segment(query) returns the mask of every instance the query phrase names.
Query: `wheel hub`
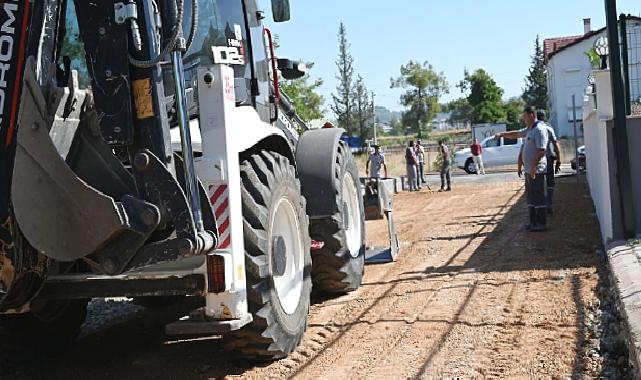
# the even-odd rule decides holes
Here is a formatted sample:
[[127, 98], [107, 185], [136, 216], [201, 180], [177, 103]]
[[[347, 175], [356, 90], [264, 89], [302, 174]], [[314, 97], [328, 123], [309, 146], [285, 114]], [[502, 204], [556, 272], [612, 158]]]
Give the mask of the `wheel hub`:
[[362, 196], [351, 174], [348, 171], [343, 178], [342, 185], [342, 194], [344, 207], [343, 216], [346, 239], [350, 255], [355, 258], [360, 254], [360, 250], [362, 243], [361, 209], [361, 204], [358, 198]]
[[303, 285], [304, 259], [304, 245], [300, 231], [300, 225], [296, 209], [288, 198], [283, 197], [276, 203], [271, 218], [271, 269], [274, 286], [283, 310], [286, 314], [293, 314], [296, 310], [300, 301]]
[[343, 202], [343, 215], [345, 216], [343, 219], [344, 228], [346, 231], [350, 229], [350, 218], [348, 217], [350, 210], [347, 202]]
[[468, 164], [468, 171], [473, 172], [477, 171], [476, 170], [475, 166], [473, 161], [469, 161]]
[[273, 274], [276, 276], [282, 276], [285, 272], [287, 263], [286, 248], [285, 240], [282, 236], [278, 235], [273, 237], [272, 242], [272, 260]]

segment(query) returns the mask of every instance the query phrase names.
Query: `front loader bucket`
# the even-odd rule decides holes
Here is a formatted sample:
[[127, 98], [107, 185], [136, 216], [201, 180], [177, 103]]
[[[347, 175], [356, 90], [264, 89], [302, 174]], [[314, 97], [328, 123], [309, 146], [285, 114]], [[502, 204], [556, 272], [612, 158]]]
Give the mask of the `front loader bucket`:
[[400, 251], [400, 246], [393, 219], [393, 202], [392, 195], [394, 191], [394, 179], [361, 178], [361, 182], [364, 186], [364, 192], [363, 196], [366, 220], [374, 220], [387, 219], [389, 247], [374, 247], [368, 248], [365, 254], [365, 261], [367, 264], [382, 263], [388, 263], [396, 260]]
[[35, 77], [33, 60], [30, 58], [26, 66], [24, 84], [22, 93], [16, 153], [11, 191], [11, 198], [16, 221], [21, 231], [32, 246], [44, 255], [60, 261], [72, 261], [89, 255], [104, 247], [108, 242], [125, 233], [135, 231], [140, 245], [153, 230], [153, 226], [145, 226], [133, 217], [137, 213], [128, 211], [144, 207], [154, 214], [160, 213], [155, 206], [129, 197], [126, 202], [117, 202], [111, 197], [93, 188], [83, 181], [74, 173], [61, 156], [51, 139], [49, 132], [50, 118], [47, 111], [45, 99]]

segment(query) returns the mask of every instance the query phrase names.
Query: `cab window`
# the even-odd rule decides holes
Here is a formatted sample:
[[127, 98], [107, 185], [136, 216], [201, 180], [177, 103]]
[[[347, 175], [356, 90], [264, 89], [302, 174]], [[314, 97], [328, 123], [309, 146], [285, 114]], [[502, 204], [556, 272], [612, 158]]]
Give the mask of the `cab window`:
[[[250, 65], [251, 59], [248, 43], [243, 2], [239, 1], [215, 0], [198, 0], [198, 28], [190, 49], [185, 55], [184, 63], [185, 67], [185, 75], [187, 82], [191, 82], [197, 68], [202, 62], [210, 62], [226, 64], [232, 67], [234, 71], [236, 100], [237, 104], [251, 104], [251, 69]], [[183, 25], [183, 33], [185, 37], [189, 35], [191, 24], [191, 2], [187, 1], [184, 6], [185, 18]]]
[[485, 148], [493, 147], [497, 147], [498, 145], [498, 143], [496, 139], [492, 138], [487, 140], [483, 144]]

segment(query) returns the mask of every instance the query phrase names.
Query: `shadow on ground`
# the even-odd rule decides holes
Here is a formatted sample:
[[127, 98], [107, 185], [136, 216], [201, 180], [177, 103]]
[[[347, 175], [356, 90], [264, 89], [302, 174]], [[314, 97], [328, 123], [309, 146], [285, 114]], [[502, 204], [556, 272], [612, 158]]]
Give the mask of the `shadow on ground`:
[[[598, 225], [593, 214], [591, 201], [584, 185], [578, 187], [570, 180], [561, 180], [558, 185], [555, 215], [550, 222], [553, 227], [544, 233], [533, 234], [523, 231], [521, 227], [525, 222], [526, 212], [519, 192], [515, 193], [506, 204], [485, 214], [480, 210], [471, 210], [470, 215], [460, 219], [460, 223], [475, 223], [476, 233], [450, 238], [464, 240], [463, 248], [452, 254], [447, 262], [438, 267], [426, 267], [422, 270], [406, 272], [390, 281], [364, 284], [365, 286], [388, 285], [389, 289], [361, 314], [364, 315], [383, 299], [391, 296], [399, 283], [418, 280], [427, 281], [464, 272], [505, 272], [537, 269], [544, 270], [559, 270], [583, 267], [599, 267], [604, 263], [594, 254], [600, 245]], [[61, 379], [81, 378], [104, 379], [191, 379], [207, 377], [219, 378], [228, 375], [241, 375], [255, 364], [234, 362], [232, 357], [223, 351], [219, 338], [177, 341], [163, 335], [164, 325], [185, 313], [178, 308], [167, 308], [159, 312], [146, 312], [129, 321], [83, 338], [73, 350], [55, 358], [37, 362], [21, 368], [0, 370], [0, 378]], [[582, 348], [585, 305], [578, 294], [581, 278], [569, 276], [577, 293], [574, 298], [578, 312], [575, 323], [578, 329], [573, 377], [582, 377], [585, 371]], [[456, 311], [447, 328], [439, 338], [441, 343], [446, 340], [481, 283], [475, 283], [462, 303], [455, 305]], [[465, 264], [455, 264], [459, 255], [478, 237], [485, 238]], [[430, 366], [441, 345], [435, 344], [424, 360], [423, 372]], [[339, 333], [324, 347], [333, 347], [351, 327], [343, 325]], [[311, 357], [307, 363], [298, 368], [300, 372], [316, 358]], [[315, 300], [321, 302], [327, 299], [320, 295]]]

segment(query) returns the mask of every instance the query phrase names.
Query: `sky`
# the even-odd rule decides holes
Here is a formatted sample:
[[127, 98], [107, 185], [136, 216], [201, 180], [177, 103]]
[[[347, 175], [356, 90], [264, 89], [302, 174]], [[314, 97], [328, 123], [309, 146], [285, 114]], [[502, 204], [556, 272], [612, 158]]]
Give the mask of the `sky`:
[[[335, 62], [338, 55], [338, 42], [337, 35], [340, 22], [345, 24], [355, 66], [355, 72], [363, 76], [366, 86], [376, 94], [375, 103], [400, 112], [404, 108], [399, 102], [401, 89], [390, 89], [390, 78], [399, 76], [401, 66], [410, 60], [430, 62], [437, 71], [442, 71], [449, 82], [450, 92], [441, 98], [441, 103], [463, 96], [456, 85], [462, 78], [465, 67], [470, 71], [484, 68], [504, 90], [504, 98], [521, 95], [534, 48], [534, 41], [538, 34], [542, 39], [562, 36], [583, 34], [583, 18], [591, 18], [592, 30], [605, 26], [605, 11], [604, 0], [537, 0], [528, 2], [520, 0], [397, 0], [393, 1], [373, 0], [291, 0], [291, 20], [283, 23], [267, 23], [274, 34], [278, 35], [280, 47], [278, 57], [315, 62], [310, 74], [314, 78], [320, 78], [325, 82], [319, 91], [325, 98], [324, 108], [329, 110], [337, 83]], [[617, 0], [617, 13], [641, 15], [641, 0]], [[269, 10], [269, 1], [261, 0], [260, 4]]]

